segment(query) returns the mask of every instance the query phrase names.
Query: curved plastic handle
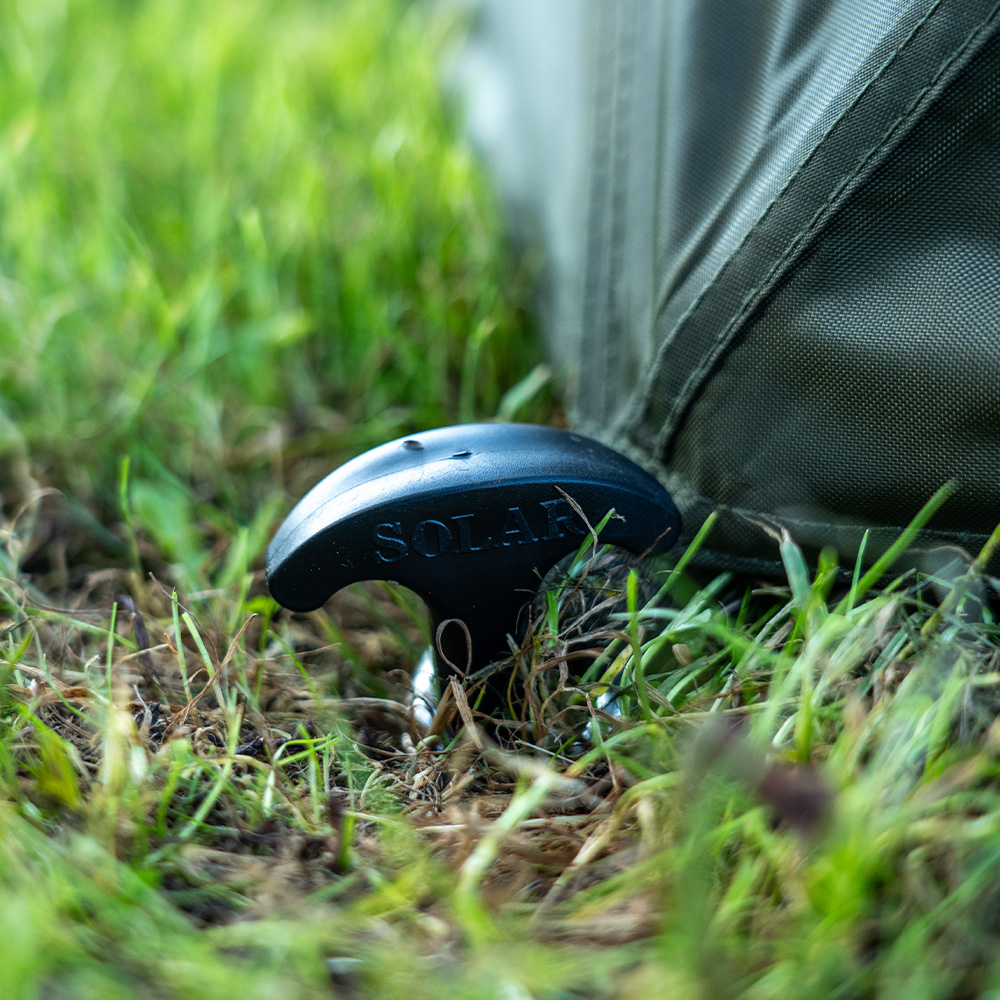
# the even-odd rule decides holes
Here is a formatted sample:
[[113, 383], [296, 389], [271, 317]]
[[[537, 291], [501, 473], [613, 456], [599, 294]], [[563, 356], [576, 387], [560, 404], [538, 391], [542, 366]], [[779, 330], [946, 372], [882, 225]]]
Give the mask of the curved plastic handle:
[[[669, 495], [655, 478], [614, 450], [578, 434], [543, 426], [508, 424], [471, 424], [432, 430], [382, 445], [346, 463], [321, 481], [293, 509], [267, 549], [267, 581], [275, 601], [296, 612], [316, 609], [340, 588], [359, 580], [382, 579], [403, 583], [426, 601], [435, 627], [447, 619], [461, 619], [469, 630], [473, 671], [509, 654], [505, 636], [520, 639], [527, 621], [518, 621], [548, 568], [578, 548], [587, 531], [568, 495], [594, 526], [613, 508], [616, 513], [600, 533], [600, 540], [640, 554], [666, 551], [677, 539], [681, 519]], [[461, 670], [470, 660], [465, 634], [453, 625], [442, 633], [442, 652]]]

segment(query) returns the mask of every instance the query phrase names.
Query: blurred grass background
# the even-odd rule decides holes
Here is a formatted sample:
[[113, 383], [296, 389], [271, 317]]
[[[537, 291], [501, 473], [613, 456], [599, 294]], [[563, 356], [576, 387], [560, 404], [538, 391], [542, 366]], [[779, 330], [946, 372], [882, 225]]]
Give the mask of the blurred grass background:
[[[985, 573], [1000, 536], [943, 581], [906, 574], [882, 588], [881, 568], [840, 587], [832, 551], [812, 571], [791, 539], [781, 541], [788, 585], [696, 580], [666, 568], [670, 607], [642, 609], [630, 576], [627, 615], [609, 624], [584, 689], [565, 690], [561, 674], [574, 651], [571, 585], [558, 584], [517, 666], [531, 699], [524, 738], [511, 755], [419, 738], [400, 676], [423, 643], [405, 595], [358, 589], [310, 616], [277, 615], [262, 586], [261, 552], [289, 502], [349, 455], [413, 429], [483, 417], [547, 420], [554, 410], [526, 309], [532, 264], [511, 254], [495, 197], [458, 133], [459, 110], [442, 97], [438, 65], [463, 28], [446, 6], [394, 0], [8, 0], [0, 4], [0, 997], [21, 1000], [205, 997], [608, 998], [973, 997], [1000, 991], [997, 879], [1000, 855], [1000, 632], [991, 603], [1000, 583]], [[588, 714], [610, 692], [618, 708]]]
[[[13, 0], [0, 6], [0, 458], [5, 469], [27, 469], [38, 484], [64, 489], [78, 521], [90, 511], [105, 523], [116, 509], [122, 458], [129, 457], [129, 489], [135, 515], [173, 559], [194, 561], [191, 527], [204, 517], [231, 533], [282, 491], [284, 465], [303, 456], [317, 458], [294, 483], [293, 493], [356, 451], [413, 429], [496, 415], [504, 394], [538, 363], [538, 348], [524, 316], [526, 270], [506, 251], [497, 203], [456, 130], [457, 111], [442, 99], [438, 62], [457, 26], [447, 10], [398, 0], [299, 0], [295, 2], [178, 0]], [[519, 416], [545, 415], [529, 401]]]

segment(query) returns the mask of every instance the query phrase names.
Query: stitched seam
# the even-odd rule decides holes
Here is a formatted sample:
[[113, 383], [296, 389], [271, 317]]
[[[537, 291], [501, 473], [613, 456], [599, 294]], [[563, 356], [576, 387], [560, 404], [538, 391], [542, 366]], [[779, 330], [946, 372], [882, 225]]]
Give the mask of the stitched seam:
[[[623, 4], [617, 7], [618, 17], [616, 48], [617, 57], [615, 77], [613, 123], [614, 150], [610, 197], [608, 237], [608, 278], [604, 308], [604, 327], [598, 340], [601, 369], [605, 373], [611, 370], [613, 343], [617, 341], [621, 326], [620, 285], [626, 238], [630, 149], [633, 124], [631, 95], [634, 89], [636, 16], [634, 3]], [[612, 380], [606, 376], [599, 381], [601, 418], [607, 421], [611, 406]]]
[[[607, 140], [606, 129], [611, 120], [614, 83], [612, 70], [608, 67], [603, 72], [595, 75], [593, 107], [590, 124], [591, 130], [590, 143], [591, 149], [588, 199], [587, 243], [584, 274], [585, 282], [581, 337], [579, 343], [583, 364], [595, 345], [597, 316], [601, 295], [603, 232], [603, 219], [611, 160], [611, 151], [606, 148]], [[613, 17], [613, 8], [601, 3], [593, 20], [594, 44], [598, 56], [607, 55], [608, 20]], [[576, 388], [577, 395], [585, 381], [582, 372]], [[579, 402], [575, 398], [572, 402], [573, 411], [579, 411]]]
[[[718, 337], [706, 357], [687, 377], [655, 439], [655, 448], [664, 453], [680, 418], [693, 400], [697, 385], [716, 364], [742, 324], [772, 285], [776, 276], [805, 249], [839, 208], [845, 194], [855, 189], [858, 183], [873, 172], [882, 161], [882, 157], [905, 126], [914, 120], [921, 107], [937, 97], [937, 88], [952, 66], [956, 64], [995, 18], [1000, 7], [999, 3], [987, 18], [973, 29], [962, 44], [940, 67], [928, 84], [917, 93], [911, 103], [890, 125], [886, 132], [831, 193], [772, 266], [760, 282], [746, 295], [737, 312]], [[710, 289], [709, 285], [679, 324], [685, 322]], [[765, 214], [751, 232], [755, 234], [776, 202], [772, 202]], [[727, 268], [738, 254], [739, 250], [726, 263]]]
[[[906, 529], [907, 524], [871, 524], [855, 521], [837, 521], [817, 520], [773, 514], [763, 514], [741, 508], [719, 505], [718, 510], [724, 514], [730, 514], [742, 521], [750, 523], [766, 519], [778, 526], [812, 529], [827, 529], [833, 531], [855, 530], [859, 532], [867, 531], [878, 532], [901, 532]], [[943, 539], [952, 538], [985, 540], [988, 536], [986, 533], [955, 529], [935, 528], [926, 527], [919, 530], [918, 537], [930, 536]]]
[[[917, 23], [906, 38], [898, 45], [872, 78], [865, 85], [852, 103], [821, 136], [811, 151], [767, 205], [757, 222], [749, 229], [735, 250], [678, 319], [671, 335], [661, 344], [639, 406], [633, 429], [637, 428], [648, 408], [661, 366], [662, 356], [693, 313], [725, 274], [746, 245], [767, 220], [776, 204], [781, 200], [788, 189], [825, 145], [830, 137], [860, 102], [871, 86], [876, 83], [896, 60], [940, 6], [943, 0], [937, 0]], [[666, 306], [666, 298], [657, 304], [655, 319], [659, 317]]]
[[[693, 564], [713, 568], [725, 567], [729, 571], [771, 574], [785, 578], [787, 574], [780, 558], [773, 558], [746, 556], [733, 556], [714, 548], [702, 547], [694, 557]], [[842, 565], [837, 568], [838, 579], [850, 581], [853, 571], [853, 565]], [[920, 549], [916, 547], [907, 550], [899, 557], [905, 570], [908, 565], [907, 555], [918, 553]], [[892, 571], [891, 566], [883, 578], [887, 578]], [[977, 544], [987, 536], [978, 536]]]

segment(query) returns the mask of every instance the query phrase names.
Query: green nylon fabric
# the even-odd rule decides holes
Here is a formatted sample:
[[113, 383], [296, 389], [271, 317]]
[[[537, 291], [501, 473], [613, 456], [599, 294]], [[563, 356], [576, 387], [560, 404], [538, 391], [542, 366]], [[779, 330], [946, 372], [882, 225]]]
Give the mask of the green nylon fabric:
[[996, 0], [545, 0], [481, 0], [462, 72], [473, 133], [493, 163], [517, 230], [546, 253], [540, 307], [551, 357], [564, 377], [572, 421], [654, 469], [676, 496], [689, 537], [713, 508], [722, 513], [704, 556], [721, 565], [765, 570], [775, 559], [774, 541], [760, 524], [784, 525], [811, 552], [828, 543], [852, 559], [867, 528], [871, 555], [888, 545], [938, 487], [952, 479], [960, 485], [921, 538], [925, 546], [946, 541], [976, 552], [1000, 519], [1000, 8]]

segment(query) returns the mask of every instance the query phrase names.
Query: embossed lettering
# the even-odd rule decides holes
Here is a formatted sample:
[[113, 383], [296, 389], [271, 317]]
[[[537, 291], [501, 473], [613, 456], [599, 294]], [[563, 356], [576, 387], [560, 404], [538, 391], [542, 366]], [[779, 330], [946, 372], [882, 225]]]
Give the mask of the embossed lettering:
[[523, 544], [537, 541], [537, 538], [531, 529], [520, 507], [508, 507], [508, 515], [500, 538], [497, 546], [508, 546], [515, 542]]
[[465, 513], [446, 516], [448, 520], [425, 519], [417, 522], [411, 531], [398, 521], [378, 524], [374, 532], [377, 558], [383, 562], [397, 562], [412, 552], [426, 558], [434, 558], [445, 553], [464, 554], [559, 539], [572, 535], [584, 535], [585, 530], [571, 505], [563, 498], [540, 502], [539, 506], [545, 511], [545, 534], [541, 535], [531, 524], [521, 506], [508, 507], [502, 528], [498, 529], [499, 515]]
[[575, 521], [576, 514], [564, 498], [554, 500], [541, 502], [541, 506], [546, 509], [547, 521], [547, 533], [543, 539], [547, 541], [565, 537], [567, 533], [581, 535], [585, 534], [585, 529]]
[[449, 519], [457, 524], [459, 537], [459, 544], [453, 551], [457, 554], [480, 551], [482, 547], [473, 545], [470, 522], [475, 515], [469, 514], [452, 515]]
[[377, 524], [374, 530], [374, 538], [376, 546], [376, 554], [378, 559], [383, 562], [396, 562], [408, 554], [408, 545], [402, 537], [402, 526], [401, 522]]
[[447, 550], [452, 540], [451, 530], [442, 522], [432, 519], [428, 519], [418, 523], [414, 529], [411, 539], [411, 544], [414, 550], [419, 554], [426, 557], [436, 557]]

